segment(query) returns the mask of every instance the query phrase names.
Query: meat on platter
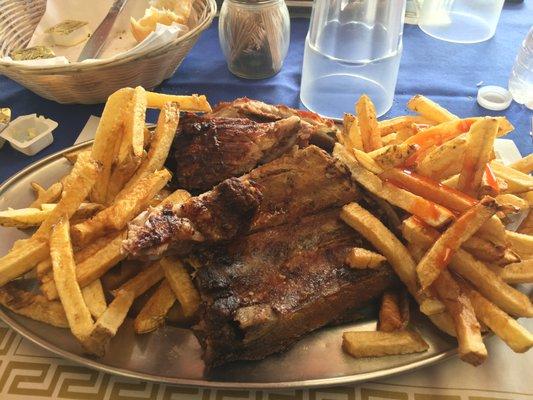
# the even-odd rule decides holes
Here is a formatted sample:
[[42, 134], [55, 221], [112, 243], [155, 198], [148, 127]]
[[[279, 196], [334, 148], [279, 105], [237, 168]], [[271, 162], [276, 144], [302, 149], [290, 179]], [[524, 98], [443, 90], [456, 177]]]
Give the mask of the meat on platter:
[[252, 170], [241, 177], [225, 179], [212, 189], [177, 206], [170, 205], [141, 215], [132, 223], [124, 246], [133, 256], [154, 258], [167, 254], [193, 255], [201, 260], [202, 268], [196, 272], [195, 282], [203, 301], [199, 321], [194, 330], [204, 350], [204, 360], [209, 368], [231, 361], [247, 359], [260, 359], [287, 348], [303, 335], [335, 321], [350, 319], [356, 309], [376, 298], [395, 281], [391, 269], [387, 266], [373, 270], [357, 271], [345, 266], [344, 259], [347, 251], [354, 246], [372, 248], [369, 244], [339, 219], [339, 207], [361, 197], [347, 171], [325, 151], [313, 145], [302, 148], [294, 147], [285, 154]]

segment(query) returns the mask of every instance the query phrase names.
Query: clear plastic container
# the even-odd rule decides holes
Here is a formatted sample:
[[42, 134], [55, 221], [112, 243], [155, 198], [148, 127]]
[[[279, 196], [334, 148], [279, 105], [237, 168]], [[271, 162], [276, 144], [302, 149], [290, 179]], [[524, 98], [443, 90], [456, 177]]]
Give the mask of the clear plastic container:
[[504, 2], [504, 0], [425, 0], [422, 5], [419, 17], [419, 27], [427, 34], [441, 40], [458, 43], [475, 43], [487, 40], [494, 36]]
[[9, 142], [13, 148], [29, 156], [33, 155], [45, 148], [53, 142], [53, 138], [52, 131], [58, 126], [57, 122], [35, 114], [29, 114], [31, 115], [21, 116], [12, 121], [0, 134], [0, 137]]
[[513, 98], [517, 103], [526, 105], [528, 108], [533, 110], [533, 26], [532, 26], [521, 45], [516, 58], [509, 80], [508, 88]]
[[304, 106], [318, 114], [332, 118], [342, 118], [344, 113], [354, 112], [354, 104], [362, 94], [367, 94], [374, 103], [379, 117], [390, 109], [393, 101], [402, 49], [403, 22], [405, 9], [405, 1], [396, 0], [360, 1], [314, 0], [309, 33], [306, 38], [302, 74], [300, 99]]

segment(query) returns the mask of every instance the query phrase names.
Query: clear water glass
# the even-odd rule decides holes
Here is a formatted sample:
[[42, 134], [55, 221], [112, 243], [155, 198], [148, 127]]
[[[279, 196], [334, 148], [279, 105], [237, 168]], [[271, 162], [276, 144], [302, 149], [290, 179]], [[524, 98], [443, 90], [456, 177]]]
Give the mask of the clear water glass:
[[389, 110], [392, 105], [402, 50], [402, 40], [405, 5], [405, 0], [314, 0], [309, 31], [306, 38], [302, 74], [300, 99], [305, 107], [323, 116], [334, 118], [341, 118], [345, 112], [354, 112], [354, 104], [362, 94], [368, 94], [374, 103], [379, 117]]
[[504, 0], [425, 0], [422, 5], [420, 12], [418, 24], [422, 31], [431, 36], [441, 40], [458, 43], [475, 43], [487, 40], [494, 36], [504, 2]]

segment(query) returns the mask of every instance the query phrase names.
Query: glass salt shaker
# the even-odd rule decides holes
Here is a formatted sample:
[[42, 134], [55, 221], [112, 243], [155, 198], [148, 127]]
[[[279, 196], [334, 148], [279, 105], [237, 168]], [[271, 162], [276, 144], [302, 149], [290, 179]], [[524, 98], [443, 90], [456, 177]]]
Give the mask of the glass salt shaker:
[[279, 72], [287, 53], [290, 39], [290, 20], [288, 10], [284, 0], [225, 0], [220, 10], [219, 25], [219, 40], [230, 71], [239, 77], [251, 79], [260, 79], [272, 76]]

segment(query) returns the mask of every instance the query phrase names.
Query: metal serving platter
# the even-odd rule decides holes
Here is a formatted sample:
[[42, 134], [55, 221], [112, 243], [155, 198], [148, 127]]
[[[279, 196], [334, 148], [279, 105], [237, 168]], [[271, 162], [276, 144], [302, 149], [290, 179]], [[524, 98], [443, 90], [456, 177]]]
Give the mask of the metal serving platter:
[[[131, 320], [127, 320], [111, 343], [107, 354], [102, 358], [94, 358], [83, 354], [81, 347], [67, 329], [56, 328], [15, 314], [0, 306], [0, 318], [21, 335], [40, 346], [63, 357], [87, 366], [111, 373], [129, 377], [173, 384], [223, 388], [257, 389], [262, 388], [297, 388], [347, 384], [385, 377], [427, 366], [446, 359], [456, 354], [456, 344], [454, 340], [439, 332], [423, 316], [415, 316], [415, 325], [431, 347], [425, 353], [377, 358], [355, 359], [343, 353], [341, 348], [342, 332], [349, 330], [374, 330], [376, 322], [373, 318], [347, 325], [324, 328], [306, 336], [286, 352], [255, 362], [240, 362], [225, 366], [205, 377], [200, 347], [193, 334], [188, 330], [167, 325], [150, 334], [138, 335], [134, 333]], [[61, 155], [91, 144], [86, 142], [49, 156], [33, 164], [6, 181], [0, 188], [0, 209], [26, 207], [34, 198], [29, 182], [35, 181], [46, 186], [56, 181], [68, 172], [72, 166]], [[26, 237], [28, 233], [17, 229], [0, 227], [0, 255], [6, 254], [15, 240]]]

